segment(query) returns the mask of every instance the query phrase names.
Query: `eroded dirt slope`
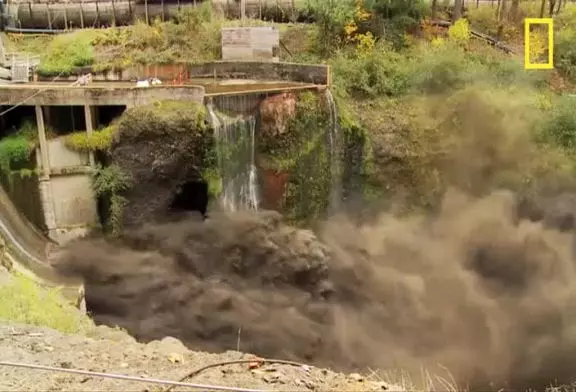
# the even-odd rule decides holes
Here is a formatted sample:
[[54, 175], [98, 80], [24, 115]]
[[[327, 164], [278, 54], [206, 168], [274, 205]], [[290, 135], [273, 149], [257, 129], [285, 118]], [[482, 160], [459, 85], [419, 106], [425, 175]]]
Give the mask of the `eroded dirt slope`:
[[[124, 332], [104, 327], [98, 327], [88, 337], [64, 335], [51, 329], [12, 324], [1, 324], [0, 329], [0, 361], [22, 362], [34, 364], [178, 381], [193, 370], [209, 364], [225, 361], [255, 358], [254, 356], [234, 351], [218, 354], [190, 351], [178, 340], [171, 337], [141, 345]], [[314, 367], [271, 364], [250, 369], [250, 364], [236, 364], [212, 368], [184, 381], [185, 382], [279, 391], [338, 390], [388, 390], [401, 388], [379, 381], [359, 380], [358, 375], [349, 376]], [[159, 391], [167, 387], [162, 385], [69, 374], [0, 366], [0, 391]], [[192, 390], [175, 387], [173, 391]]]

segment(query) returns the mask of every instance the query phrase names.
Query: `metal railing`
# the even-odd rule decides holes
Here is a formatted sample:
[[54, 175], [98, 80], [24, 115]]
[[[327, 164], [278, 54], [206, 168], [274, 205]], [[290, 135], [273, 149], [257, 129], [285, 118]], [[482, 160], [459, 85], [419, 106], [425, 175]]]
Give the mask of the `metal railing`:
[[10, 64], [11, 78], [13, 83], [25, 83], [29, 82], [32, 74], [32, 70], [36, 68], [40, 63], [40, 57], [36, 55], [32, 55], [28, 53], [14, 52], [9, 52], [4, 54], [4, 64]]

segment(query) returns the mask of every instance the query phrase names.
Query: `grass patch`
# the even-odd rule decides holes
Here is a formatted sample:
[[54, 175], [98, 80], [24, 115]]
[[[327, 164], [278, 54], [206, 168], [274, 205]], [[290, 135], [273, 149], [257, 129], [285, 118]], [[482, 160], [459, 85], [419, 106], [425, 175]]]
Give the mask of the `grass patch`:
[[84, 131], [75, 132], [66, 136], [65, 143], [67, 147], [75, 151], [106, 151], [111, 147], [116, 129], [114, 125], [111, 125], [100, 130], [95, 131], [90, 135]]
[[66, 333], [75, 333], [84, 332], [92, 326], [90, 319], [82, 314], [62, 296], [60, 290], [43, 288], [31, 279], [19, 274], [15, 274], [8, 284], [0, 286], [0, 319], [25, 324], [47, 327]]
[[46, 76], [65, 75], [71, 74], [75, 69], [79, 67], [92, 65], [95, 60], [95, 51], [93, 43], [97, 33], [95, 30], [84, 30], [78, 32], [56, 36], [48, 45], [46, 50], [41, 56], [41, 61], [38, 70], [39, 74]]

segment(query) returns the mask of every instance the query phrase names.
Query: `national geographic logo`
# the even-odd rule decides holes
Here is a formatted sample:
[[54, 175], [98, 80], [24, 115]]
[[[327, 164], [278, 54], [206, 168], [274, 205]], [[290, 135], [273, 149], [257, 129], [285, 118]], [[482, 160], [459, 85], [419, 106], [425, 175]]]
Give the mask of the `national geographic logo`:
[[[526, 18], [524, 24], [525, 45], [524, 56], [524, 65], [525, 69], [554, 69], [553, 58], [553, 18]], [[544, 47], [545, 43], [539, 41], [546, 41], [546, 39], [538, 39], [541, 37], [547, 37], [547, 48]], [[537, 61], [547, 57], [547, 62], [533, 62], [533, 59]], [[543, 28], [548, 30], [543, 35], [541, 29], [538, 35], [538, 30]]]

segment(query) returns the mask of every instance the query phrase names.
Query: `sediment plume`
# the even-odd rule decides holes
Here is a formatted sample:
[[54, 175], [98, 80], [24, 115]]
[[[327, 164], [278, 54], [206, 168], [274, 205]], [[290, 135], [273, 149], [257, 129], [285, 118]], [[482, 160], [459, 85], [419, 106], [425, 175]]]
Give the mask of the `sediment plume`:
[[372, 224], [359, 225], [342, 216], [326, 221], [318, 234], [285, 226], [275, 212], [215, 214], [206, 223], [190, 219], [134, 230], [114, 242], [91, 238], [73, 243], [59, 265], [62, 271], [82, 275], [86, 281], [87, 302], [97, 322], [122, 326], [142, 341], [170, 335], [179, 338], [192, 348], [210, 350], [240, 349], [266, 356], [294, 359], [345, 370], [400, 367], [414, 371], [424, 368], [446, 367], [460, 384], [481, 387], [542, 388], [555, 382], [569, 383], [575, 377], [570, 360], [576, 353], [576, 315], [570, 310], [576, 299], [576, 278], [572, 233], [521, 217], [514, 194], [499, 191], [483, 198], [470, 198], [458, 192], [448, 192], [439, 211], [434, 215], [402, 219], [384, 213]]
[[[543, 389], [551, 384], [570, 384], [576, 376], [570, 361], [576, 354], [576, 267], [574, 253], [574, 215], [576, 200], [566, 177], [552, 176], [565, 158], [542, 150], [532, 140], [535, 111], [506, 95], [495, 98], [492, 91], [484, 97], [469, 91], [441, 100], [421, 117], [428, 125], [420, 134], [406, 126], [393, 134], [397, 138], [415, 135], [425, 148], [415, 157], [400, 155], [397, 160], [420, 165], [448, 186], [437, 209], [404, 217], [384, 209], [364, 220], [351, 215], [336, 215], [321, 223], [314, 232], [288, 226], [276, 212], [211, 213], [205, 222], [188, 217], [168, 223], [145, 225], [114, 240], [91, 238], [71, 243], [57, 265], [62, 273], [80, 275], [85, 279], [87, 304], [97, 322], [121, 326], [143, 341], [172, 335], [194, 349], [219, 351], [237, 349], [265, 356], [297, 360], [343, 370], [404, 368], [418, 382], [422, 367], [433, 373], [441, 367], [449, 370], [459, 386], [475, 390], [508, 390]], [[522, 186], [529, 183], [526, 195], [498, 189], [503, 185]], [[376, 149], [385, 166], [390, 150]], [[381, 137], [388, 146], [396, 139]]]

